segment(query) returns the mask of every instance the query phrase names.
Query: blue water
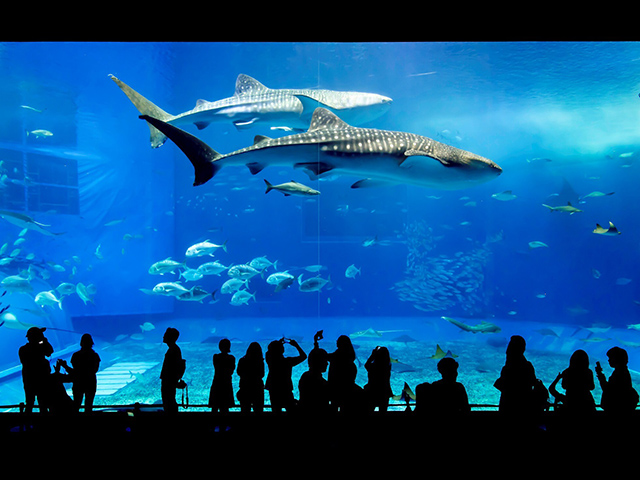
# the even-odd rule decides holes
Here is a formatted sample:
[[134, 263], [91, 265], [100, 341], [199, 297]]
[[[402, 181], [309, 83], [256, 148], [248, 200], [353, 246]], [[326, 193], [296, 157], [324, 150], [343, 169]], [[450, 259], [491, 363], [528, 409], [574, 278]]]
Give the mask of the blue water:
[[[22, 244], [13, 246], [22, 229], [0, 218], [0, 245], [8, 243], [3, 259], [19, 248], [12, 261], [0, 267], [0, 276], [17, 275], [34, 265], [31, 293], [8, 293], [0, 301], [21, 324], [46, 326], [48, 338], [62, 357], [75, 350], [81, 333], [92, 333], [105, 367], [126, 359], [126, 341], [157, 362], [163, 358], [162, 332], [169, 324], [181, 329], [180, 343], [206, 346], [203, 365], [192, 357], [189, 366], [204, 371], [193, 390], [208, 391], [216, 343], [200, 343], [210, 337], [227, 336], [237, 342], [236, 359], [243, 355], [245, 342], [296, 336], [309, 344], [316, 330], [325, 329], [325, 349], [332, 350], [336, 336], [373, 328], [383, 336], [362, 338], [361, 362], [365, 362], [371, 341], [395, 346], [400, 357], [412, 344], [391, 341], [402, 333], [420, 341], [421, 349], [411, 352], [414, 366], [434, 353], [435, 343], [455, 345], [461, 351], [491, 347], [497, 365], [503, 360], [504, 339], [514, 332], [526, 337], [533, 363], [539, 354], [540, 375], [552, 380], [568, 355], [547, 369], [545, 353], [569, 354], [579, 347], [606, 365], [606, 349], [619, 344], [629, 351], [631, 368], [640, 369], [636, 348], [640, 333], [627, 327], [640, 322], [638, 192], [640, 42], [393, 43], [24, 43], [0, 44], [0, 166], [0, 210], [26, 214], [60, 235], [50, 236], [28, 229]], [[149, 128], [109, 75], [113, 74], [167, 112], [177, 114], [192, 109], [198, 99], [216, 100], [232, 96], [237, 75], [248, 74], [271, 88], [316, 88], [377, 93], [394, 99], [389, 112], [362, 127], [417, 133], [488, 158], [503, 168], [502, 176], [465, 190], [446, 191], [401, 185], [376, 189], [351, 189], [354, 177], [312, 182], [302, 171], [272, 166], [253, 177], [245, 167], [228, 167], [203, 186], [193, 187], [193, 167], [171, 141], [156, 150], [149, 147]], [[142, 292], [178, 275], [150, 276], [149, 266], [168, 257], [183, 262], [187, 247], [207, 239], [228, 247], [213, 258], [228, 266], [263, 256], [307, 279], [317, 274], [301, 268], [321, 264], [320, 276], [332, 282], [319, 292], [300, 292], [296, 285], [279, 292], [265, 282], [273, 267], [249, 281], [248, 291], [256, 296], [245, 305], [235, 306], [219, 290], [227, 274], [182, 283], [190, 289], [196, 283], [215, 296], [216, 301], [188, 302]], [[287, 132], [257, 127], [242, 130], [219, 122], [199, 131], [192, 125], [183, 127], [223, 154], [250, 145], [256, 134], [279, 136]], [[7, 382], [19, 375], [17, 348], [25, 342], [25, 330], [0, 326], [0, 366]], [[56, 289], [63, 282], [92, 286], [93, 301], [85, 303], [76, 293], [63, 297], [62, 308], [35, 304], [36, 293]], [[312, 198], [265, 194], [264, 177], [274, 184], [295, 180], [322, 191]], [[474, 326], [484, 319], [501, 327], [499, 334], [467, 334], [439, 317], [452, 317]], [[436, 374], [432, 363], [413, 371], [412, 385]], [[596, 223], [607, 227], [610, 221], [623, 233], [614, 237], [593, 234]], [[582, 211], [574, 214], [550, 210], [542, 205], [565, 205], [569, 201]], [[21, 393], [0, 389], [0, 404], [18, 401]], [[502, 202], [491, 195], [510, 190], [516, 198]], [[345, 270], [353, 263], [362, 273], [346, 279]], [[53, 136], [26, 135], [36, 129], [49, 130]], [[139, 327], [147, 321], [156, 328], [145, 332]], [[613, 195], [581, 198], [595, 191]], [[193, 268], [205, 260], [188, 261]]]

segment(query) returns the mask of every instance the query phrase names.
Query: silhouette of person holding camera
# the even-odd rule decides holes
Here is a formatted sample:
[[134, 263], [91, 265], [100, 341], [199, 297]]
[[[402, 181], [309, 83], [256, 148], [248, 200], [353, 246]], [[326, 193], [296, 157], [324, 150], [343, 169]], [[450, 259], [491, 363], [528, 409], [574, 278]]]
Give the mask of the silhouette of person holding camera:
[[308, 359], [309, 370], [302, 374], [298, 384], [299, 394], [299, 406], [303, 413], [323, 414], [328, 412], [330, 408], [329, 386], [327, 381], [322, 375], [327, 371], [328, 363], [328, 353], [323, 349], [319, 347], [319, 340], [322, 339], [322, 331], [318, 331], [314, 336], [314, 348], [309, 352]]
[[[288, 412], [293, 410], [297, 404], [293, 394], [292, 369], [307, 359], [307, 355], [298, 344], [296, 340], [283, 338], [281, 340], [273, 341], [269, 343], [265, 357], [269, 371], [266, 382], [265, 387], [269, 392], [272, 412], [281, 413], [283, 409]], [[284, 357], [284, 349], [285, 342], [289, 344], [297, 350], [298, 355], [293, 357]]]
[[237, 367], [237, 373], [239, 377], [239, 389], [236, 395], [241, 407], [241, 412], [248, 413], [252, 408], [254, 412], [261, 413], [264, 409], [264, 380], [265, 371], [263, 354], [261, 346], [258, 342], [253, 342], [248, 346], [245, 356], [239, 359]]
[[[70, 383], [74, 381], [74, 376], [71, 372], [71, 370], [66, 361], [62, 359], [58, 359], [55, 364], [53, 373], [49, 374], [48, 397], [48, 408], [50, 413], [57, 414], [69, 414], [79, 412], [76, 403], [68, 396], [64, 383]], [[62, 373], [61, 368], [62, 366], [67, 373]]]
[[25, 395], [25, 409], [26, 413], [31, 413], [37, 399], [39, 410], [42, 412], [47, 412], [47, 391], [51, 369], [49, 362], [46, 357], [50, 357], [54, 350], [44, 335], [46, 328], [32, 327], [28, 329], [26, 336], [28, 342], [19, 348], [18, 353], [20, 361], [22, 365], [22, 376]]
[[609, 365], [614, 369], [608, 380], [604, 375], [600, 361], [596, 362], [595, 371], [602, 389], [601, 406], [604, 411], [611, 414], [623, 414], [633, 412], [637, 406], [638, 400], [638, 394], [632, 385], [630, 373], [627, 366], [628, 360], [628, 356], [627, 351], [619, 347], [615, 346], [607, 351]]

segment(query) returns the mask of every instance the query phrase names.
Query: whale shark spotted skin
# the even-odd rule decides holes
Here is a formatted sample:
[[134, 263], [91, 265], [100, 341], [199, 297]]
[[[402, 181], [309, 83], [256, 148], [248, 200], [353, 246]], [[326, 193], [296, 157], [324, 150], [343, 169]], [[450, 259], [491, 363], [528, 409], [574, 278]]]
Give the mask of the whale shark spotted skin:
[[359, 179], [351, 188], [360, 188], [385, 184], [408, 184], [441, 189], [460, 189], [488, 181], [500, 175], [502, 169], [492, 161], [473, 153], [456, 148], [416, 134], [383, 130], [361, 128], [350, 126], [333, 113], [323, 108], [317, 108], [314, 112], [308, 132], [276, 138], [270, 138], [258, 135], [253, 145], [227, 154], [220, 154], [196, 137], [174, 126], [155, 118], [144, 115], [140, 116], [172, 140], [190, 160], [195, 170], [194, 186], [204, 184], [216, 174], [222, 167], [230, 165], [246, 165], [254, 176], [268, 166], [280, 165], [303, 169], [312, 180], [334, 174], [355, 176]]
[[[376, 94], [359, 92], [336, 91], [320, 89], [270, 89], [248, 75], [240, 74], [236, 81], [235, 94], [231, 97], [212, 102], [199, 100], [193, 109], [177, 115], [172, 115], [164, 111], [113, 75], [109, 76], [123, 91], [142, 115], [148, 115], [175, 126], [190, 124], [195, 124], [198, 129], [206, 128], [211, 122], [231, 122], [239, 129], [246, 129], [260, 123], [277, 128], [305, 131], [308, 127], [313, 112], [319, 105], [340, 114], [341, 118], [353, 124], [362, 124], [377, 118], [386, 112], [392, 102], [391, 98]], [[156, 149], [166, 141], [166, 137], [151, 125], [151, 146]]]

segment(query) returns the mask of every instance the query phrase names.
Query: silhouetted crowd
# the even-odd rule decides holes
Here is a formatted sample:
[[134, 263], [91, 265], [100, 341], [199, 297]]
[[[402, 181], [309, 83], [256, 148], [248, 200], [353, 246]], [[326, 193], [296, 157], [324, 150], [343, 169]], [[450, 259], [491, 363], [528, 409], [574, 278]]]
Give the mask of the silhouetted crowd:
[[[234, 406], [236, 397], [242, 412], [263, 412], [265, 405], [265, 389], [269, 392], [271, 410], [275, 412], [292, 411], [309, 413], [387, 411], [391, 399], [404, 400], [407, 405], [414, 399], [416, 412], [447, 415], [462, 415], [471, 411], [465, 386], [457, 380], [459, 363], [449, 355], [440, 359], [436, 367], [442, 378], [431, 383], [426, 382], [415, 386], [415, 394], [406, 383], [401, 395], [394, 395], [390, 385], [392, 364], [388, 349], [383, 346], [374, 347], [364, 366], [367, 372], [367, 383], [362, 387], [356, 384], [356, 354], [350, 338], [344, 334], [338, 337], [335, 351], [329, 352], [319, 346], [323, 331], [314, 334], [314, 345], [308, 356], [295, 340], [284, 338], [270, 342], [265, 353], [259, 343], [252, 342], [237, 363], [231, 352], [231, 342], [225, 338], [219, 341], [219, 352], [213, 355], [214, 376], [210, 389], [208, 405], [214, 412], [226, 413]], [[508, 343], [505, 363], [493, 387], [500, 391], [499, 411], [508, 414], [538, 413], [550, 408], [572, 414], [586, 414], [597, 411], [592, 391], [596, 388], [594, 374], [589, 365], [589, 358], [585, 350], [577, 350], [571, 356], [568, 367], [557, 375], [548, 389], [536, 375], [534, 367], [525, 357], [526, 344], [523, 337], [514, 334]], [[49, 412], [78, 412], [84, 400], [85, 411], [92, 411], [97, 384], [96, 377], [101, 359], [93, 349], [91, 334], [83, 334], [79, 350], [72, 355], [70, 363], [58, 358], [52, 373], [48, 358], [54, 351], [44, 335], [45, 328], [31, 327], [27, 333], [27, 343], [19, 349], [25, 395], [25, 410], [31, 412], [37, 399], [39, 410]], [[639, 401], [638, 394], [632, 384], [626, 350], [616, 346], [607, 351], [608, 363], [614, 370], [608, 379], [604, 374], [600, 362], [596, 362], [595, 375], [602, 390], [600, 407], [606, 412], [617, 414], [634, 411]], [[176, 414], [179, 406], [176, 400], [177, 390], [187, 386], [183, 378], [187, 365], [177, 344], [179, 331], [169, 326], [164, 334], [163, 341], [167, 347], [160, 375], [163, 410], [167, 413]], [[292, 369], [306, 360], [309, 368], [300, 378], [298, 385], [299, 399], [294, 398]], [[234, 399], [232, 380], [234, 370], [239, 377], [239, 388]], [[284, 355], [287, 343], [296, 350], [296, 355]], [[72, 383], [72, 399], [66, 392], [65, 383]], [[564, 392], [558, 391], [558, 384]]]

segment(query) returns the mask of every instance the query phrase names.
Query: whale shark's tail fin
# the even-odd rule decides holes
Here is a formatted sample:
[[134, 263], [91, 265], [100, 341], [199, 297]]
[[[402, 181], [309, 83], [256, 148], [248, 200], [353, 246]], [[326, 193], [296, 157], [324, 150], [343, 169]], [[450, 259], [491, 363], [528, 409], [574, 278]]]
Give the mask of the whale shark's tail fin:
[[[113, 75], [109, 75], [110, 77], [120, 88], [127, 96], [142, 115], [147, 115], [161, 120], [165, 122], [172, 120], [174, 116], [166, 112], [144, 97]], [[161, 132], [150, 124], [149, 123], [150, 133], [150, 139], [152, 148], [156, 148], [160, 146], [165, 142], [167, 137]]]
[[202, 185], [212, 178], [221, 167], [216, 161], [222, 156], [198, 138], [184, 131], [161, 120], [145, 115], [141, 115], [140, 118], [145, 120], [152, 126], [175, 143], [178, 148], [188, 157], [195, 169], [195, 175], [194, 186]]

